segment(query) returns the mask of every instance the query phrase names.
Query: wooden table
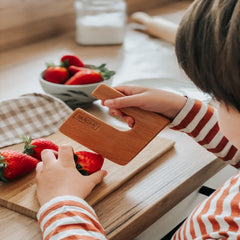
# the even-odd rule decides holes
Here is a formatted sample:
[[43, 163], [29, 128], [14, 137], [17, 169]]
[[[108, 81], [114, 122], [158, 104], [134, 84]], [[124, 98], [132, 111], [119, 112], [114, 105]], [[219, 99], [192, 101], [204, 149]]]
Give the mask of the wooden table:
[[[106, 230], [109, 239], [119, 240], [132, 239], [145, 229], [208, 179], [225, 166], [213, 155], [201, 147], [186, 135], [167, 128], [159, 134], [164, 137], [172, 139], [176, 142], [175, 147], [100, 202], [93, 206], [103, 225]], [[45, 67], [44, 63], [50, 61], [56, 62], [64, 53], [73, 53], [79, 56], [86, 62], [97, 64], [105, 62], [111, 69], [115, 69], [118, 73], [114, 81], [114, 85], [136, 78], [154, 78], [159, 77], [184, 79], [185, 75], [178, 69], [172, 46], [134, 30], [135, 25], [129, 24], [124, 45], [120, 46], [100, 47], [82, 47], [77, 45], [74, 40], [74, 33], [67, 33], [59, 38], [54, 38], [24, 47], [1, 53], [0, 58], [0, 99], [16, 97], [22, 94], [30, 92], [42, 92], [38, 79], [39, 74]], [[33, 240], [41, 240], [41, 234], [38, 224], [35, 220], [19, 214], [0, 206], [0, 239], [9, 240], [16, 239]], [[179, 13], [164, 12], [161, 8], [160, 13], [175, 20], [179, 18]], [[86, 109], [92, 113], [98, 115], [99, 103], [96, 103]], [[117, 124], [123, 124], [110, 117], [104, 119]], [[156, 9], [151, 14], [157, 14]], [[182, 4], [183, 10], [186, 5]], [[138, 68], [142, 70], [137, 72]]]

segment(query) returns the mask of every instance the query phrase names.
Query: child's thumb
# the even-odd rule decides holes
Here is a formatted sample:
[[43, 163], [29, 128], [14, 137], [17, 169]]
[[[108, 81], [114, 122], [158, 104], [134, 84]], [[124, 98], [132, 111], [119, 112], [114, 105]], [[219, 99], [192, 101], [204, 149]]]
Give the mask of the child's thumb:
[[100, 170], [90, 175], [89, 178], [91, 178], [91, 181], [96, 185], [100, 183], [107, 174], [107, 171], [105, 170]]

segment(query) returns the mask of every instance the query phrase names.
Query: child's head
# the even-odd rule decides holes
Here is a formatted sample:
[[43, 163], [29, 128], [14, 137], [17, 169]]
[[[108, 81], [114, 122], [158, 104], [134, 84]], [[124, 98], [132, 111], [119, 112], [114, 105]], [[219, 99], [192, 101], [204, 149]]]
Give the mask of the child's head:
[[227, 104], [235, 108], [240, 112], [240, 31], [240, 1], [236, 0], [195, 0], [194, 2], [185, 15], [180, 25], [176, 40], [176, 52], [179, 63], [190, 78], [200, 89], [212, 95], [218, 100]]
[[220, 127], [223, 132], [234, 144], [240, 148], [240, 131], [236, 124], [240, 125], [240, 0], [195, 0], [183, 18], [179, 27], [176, 39], [176, 54], [180, 65], [189, 77], [199, 88], [215, 97], [221, 103], [219, 111], [219, 119]]

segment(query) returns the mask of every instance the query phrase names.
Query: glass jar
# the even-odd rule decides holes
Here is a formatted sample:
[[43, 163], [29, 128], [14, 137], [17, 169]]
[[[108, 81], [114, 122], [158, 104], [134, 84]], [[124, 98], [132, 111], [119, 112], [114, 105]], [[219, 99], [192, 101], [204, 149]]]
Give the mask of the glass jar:
[[84, 45], [106, 45], [121, 44], [124, 40], [126, 21], [126, 4], [124, 0], [75, 0], [76, 20], [76, 39], [77, 43]]

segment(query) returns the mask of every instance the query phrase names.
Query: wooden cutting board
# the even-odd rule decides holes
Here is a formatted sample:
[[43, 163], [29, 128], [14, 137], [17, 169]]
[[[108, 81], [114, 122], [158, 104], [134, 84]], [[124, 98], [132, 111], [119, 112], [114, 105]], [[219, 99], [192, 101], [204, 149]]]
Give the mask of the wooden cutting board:
[[[129, 163], [127, 165], [121, 166], [106, 159], [102, 168], [108, 171], [108, 173], [103, 182], [98, 185], [92, 192], [86, 200], [92, 206], [102, 199], [111, 192], [120, 186], [126, 181], [162, 155], [173, 147], [174, 143], [172, 140], [161, 138], [157, 136]], [[13, 182], [5, 183], [0, 182], [0, 205], [30, 217], [35, 218], [39, 208], [38, 202], [36, 198], [36, 194], [35, 171]], [[84, 150], [90, 150], [67, 137], [59, 132], [45, 138], [52, 140], [55, 144], [71, 144], [75, 151]], [[23, 151], [23, 144], [19, 144], [4, 148], [19, 151]]]

